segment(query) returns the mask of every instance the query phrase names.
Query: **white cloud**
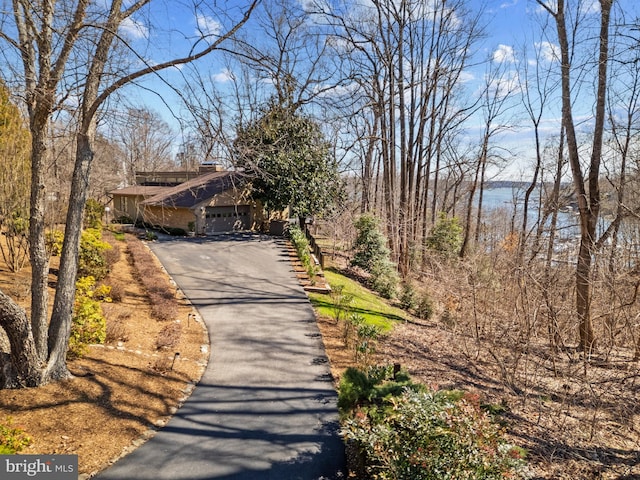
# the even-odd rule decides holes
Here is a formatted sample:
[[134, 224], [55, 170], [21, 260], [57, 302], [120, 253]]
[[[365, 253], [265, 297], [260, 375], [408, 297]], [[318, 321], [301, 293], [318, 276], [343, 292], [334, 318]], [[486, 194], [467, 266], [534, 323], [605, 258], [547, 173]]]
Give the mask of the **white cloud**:
[[513, 0], [511, 1], [507, 1], [503, 2], [500, 6], [501, 9], [510, 8], [516, 6], [518, 2], [518, 0]]
[[[595, 14], [600, 12], [600, 4], [598, 0], [585, 0], [584, 2], [580, 2], [579, 6], [581, 14]], [[555, 13], [557, 10], [557, 0], [547, 0], [543, 2], [546, 7]], [[544, 7], [538, 4], [537, 9], [538, 12], [543, 12], [547, 10]]]
[[494, 62], [501, 63], [515, 63], [515, 53], [513, 47], [506, 45], [500, 44], [496, 50], [493, 53], [492, 57]]
[[514, 71], [513, 72], [509, 72], [502, 76], [488, 80], [489, 84], [488, 87], [493, 96], [501, 99], [521, 91], [521, 81], [518, 72]]
[[463, 71], [462, 71], [459, 77], [459, 82], [463, 84], [473, 82], [476, 78], [476, 77], [472, 72], [465, 70]]
[[139, 39], [148, 38], [149, 34], [148, 28], [143, 24], [127, 16], [120, 24], [119, 29], [120, 34], [128, 38], [134, 39]]
[[221, 23], [217, 20], [211, 17], [201, 14], [196, 15], [197, 33], [204, 37], [215, 36], [219, 35], [222, 29]]
[[229, 69], [226, 68], [217, 73], [212, 76], [212, 80], [217, 83], [226, 83], [231, 81], [235, 78], [233, 74]]
[[596, 0], [588, 0], [581, 5], [581, 12], [585, 14], [592, 14], [599, 13], [600, 11], [600, 3]]
[[540, 52], [540, 57], [546, 61], [551, 62], [555, 62], [559, 61], [560, 57], [560, 50], [558, 45], [547, 41], [540, 42], [535, 42], [534, 45], [536, 49]]

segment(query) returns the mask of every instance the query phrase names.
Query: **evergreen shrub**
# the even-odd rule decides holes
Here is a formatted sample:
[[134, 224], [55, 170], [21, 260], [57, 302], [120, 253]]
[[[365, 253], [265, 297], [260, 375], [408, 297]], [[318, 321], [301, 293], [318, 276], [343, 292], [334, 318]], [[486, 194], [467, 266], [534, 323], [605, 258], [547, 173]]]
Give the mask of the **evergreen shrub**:
[[32, 443], [32, 439], [23, 428], [19, 427], [13, 425], [13, 421], [11, 417], [7, 417], [4, 423], [0, 423], [0, 455], [8, 455], [18, 453]]
[[102, 311], [100, 298], [104, 301], [110, 301], [107, 295], [108, 287], [104, 286], [96, 289], [96, 281], [94, 277], [89, 276], [80, 278], [76, 283], [76, 294], [73, 314], [71, 331], [67, 354], [71, 357], [77, 358], [83, 356], [87, 351], [89, 344], [100, 344], [104, 343], [106, 336], [106, 320]]
[[360, 478], [387, 480], [428, 480], [459, 479], [484, 480], [510, 478], [524, 478], [526, 466], [523, 450], [505, 441], [503, 428], [481, 407], [478, 395], [459, 391], [431, 391], [423, 386], [413, 383], [405, 372], [396, 372], [394, 376], [390, 367], [376, 367], [365, 371], [350, 369], [345, 372], [339, 388], [339, 404], [343, 418], [342, 432], [348, 445], [355, 446], [360, 457], [355, 460]]
[[112, 248], [110, 244], [102, 240], [101, 230], [93, 228], [89, 228], [82, 232], [78, 265], [78, 277], [86, 277], [90, 276], [97, 280], [105, 278], [109, 272], [109, 266], [106, 255], [106, 251]]

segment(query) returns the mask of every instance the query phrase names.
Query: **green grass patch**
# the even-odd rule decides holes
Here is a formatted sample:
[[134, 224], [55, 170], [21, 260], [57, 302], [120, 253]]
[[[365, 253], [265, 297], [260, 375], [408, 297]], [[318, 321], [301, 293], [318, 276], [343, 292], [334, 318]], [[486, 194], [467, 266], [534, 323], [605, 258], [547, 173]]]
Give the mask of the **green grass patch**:
[[[345, 317], [344, 313], [358, 313], [364, 318], [366, 323], [378, 327], [383, 333], [388, 332], [393, 328], [394, 322], [407, 320], [406, 313], [401, 309], [391, 306], [384, 300], [357, 282], [332, 270], [325, 270], [325, 277], [334, 290], [342, 288], [342, 295], [351, 295], [353, 299], [348, 307], [348, 312], [343, 312], [343, 318]], [[336, 309], [332, 296], [324, 294], [310, 293], [309, 296], [313, 305], [322, 316], [336, 318]]]

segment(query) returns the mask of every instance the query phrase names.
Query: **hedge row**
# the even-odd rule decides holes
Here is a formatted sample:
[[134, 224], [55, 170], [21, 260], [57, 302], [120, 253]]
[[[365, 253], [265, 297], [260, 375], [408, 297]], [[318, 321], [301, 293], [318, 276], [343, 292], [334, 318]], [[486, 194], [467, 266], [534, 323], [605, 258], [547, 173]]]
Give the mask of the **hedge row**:
[[132, 236], [129, 237], [128, 245], [131, 261], [149, 297], [153, 317], [158, 320], [165, 321], [174, 320], [178, 314], [178, 304], [175, 296], [174, 291], [163, 276], [158, 276], [158, 269], [155, 258], [143, 242]]

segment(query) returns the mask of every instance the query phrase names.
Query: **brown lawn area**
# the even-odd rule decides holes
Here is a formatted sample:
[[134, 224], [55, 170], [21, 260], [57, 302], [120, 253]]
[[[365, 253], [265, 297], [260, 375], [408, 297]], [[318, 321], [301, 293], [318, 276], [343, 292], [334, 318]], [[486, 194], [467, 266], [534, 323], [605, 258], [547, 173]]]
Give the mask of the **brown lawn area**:
[[[178, 290], [175, 294], [179, 304], [176, 318], [181, 324], [180, 342], [169, 350], [155, 348], [158, 336], [167, 323], [152, 318], [148, 300], [131, 264], [126, 242], [116, 242], [122, 254], [104, 283], [123, 285], [124, 293], [121, 301], [103, 305], [109, 330], [115, 338], [104, 345], [92, 346], [84, 358], [69, 361], [69, 368], [75, 378], [35, 389], [0, 390], [0, 423], [6, 423], [9, 416], [13, 425], [23, 427], [34, 441], [21, 453], [56, 454], [78, 454], [80, 474], [92, 474], [103, 469], [120, 456], [147, 438], [170, 417], [189, 394], [200, 377], [208, 358], [208, 338], [204, 326], [188, 315], [194, 311]], [[17, 299], [27, 309], [29, 301], [29, 266], [16, 275], [8, 271], [0, 258], [0, 288]], [[157, 275], [170, 282], [158, 263]], [[58, 258], [52, 257], [51, 271], [55, 271]], [[174, 362], [175, 352], [180, 354]]]

